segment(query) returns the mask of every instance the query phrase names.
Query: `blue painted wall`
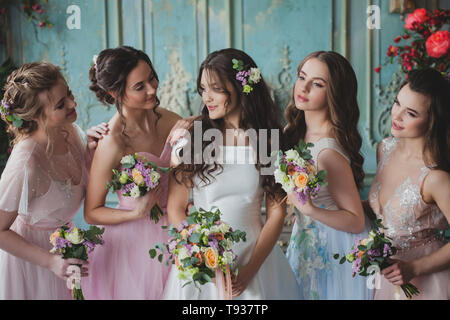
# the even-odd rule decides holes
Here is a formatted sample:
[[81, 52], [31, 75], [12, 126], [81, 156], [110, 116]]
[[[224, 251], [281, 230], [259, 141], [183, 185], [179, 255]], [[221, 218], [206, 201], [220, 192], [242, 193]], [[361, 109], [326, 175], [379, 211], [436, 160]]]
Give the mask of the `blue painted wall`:
[[[78, 124], [85, 129], [111, 117], [115, 111], [101, 105], [89, 90], [88, 72], [93, 55], [105, 48], [126, 44], [143, 50], [151, 57], [161, 80], [159, 93], [162, 105], [184, 116], [198, 112], [200, 101], [195, 90], [195, 83], [198, 67], [209, 52], [226, 47], [243, 49], [254, 58], [270, 85], [278, 105], [283, 109], [295, 81], [297, 64], [310, 52], [318, 50], [334, 50], [346, 56], [351, 62], [357, 74], [359, 85], [359, 103], [361, 111], [360, 130], [364, 140], [362, 151], [365, 157], [366, 185], [370, 185], [371, 179], [376, 169], [375, 156], [375, 145], [382, 137], [378, 123], [389, 106], [378, 104], [375, 85], [386, 85], [396, 69], [395, 65], [384, 68], [380, 74], [373, 73], [373, 68], [384, 62], [385, 52], [394, 37], [401, 33], [403, 25], [399, 14], [389, 13], [389, 1], [385, 0], [70, 0], [50, 0], [48, 6], [53, 29], [37, 30], [16, 11], [11, 12], [12, 38], [8, 49], [17, 65], [36, 60], [49, 60], [61, 67], [76, 98], [79, 108]], [[381, 30], [369, 30], [366, 26], [368, 5], [378, 5], [381, 9]], [[65, 22], [69, 16], [66, 12], [69, 5], [77, 5], [81, 10], [81, 30], [69, 30]], [[450, 9], [450, 0], [428, 1], [415, 1], [421, 7], [436, 4], [441, 8]], [[6, 48], [0, 48], [0, 58], [6, 57]], [[77, 216], [77, 223], [82, 224], [82, 216], [80, 212]], [[366, 197], [367, 187], [361, 194]]]

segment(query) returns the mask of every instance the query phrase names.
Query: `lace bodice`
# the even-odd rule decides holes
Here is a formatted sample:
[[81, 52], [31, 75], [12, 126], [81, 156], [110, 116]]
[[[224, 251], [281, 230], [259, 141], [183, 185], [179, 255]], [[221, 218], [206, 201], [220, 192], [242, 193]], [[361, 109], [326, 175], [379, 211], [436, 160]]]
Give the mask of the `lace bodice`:
[[384, 225], [387, 229], [387, 235], [393, 239], [393, 243], [399, 250], [403, 250], [421, 246], [437, 239], [436, 229], [448, 229], [448, 223], [445, 217], [436, 204], [428, 204], [423, 201], [421, 194], [421, 187], [425, 178], [431, 169], [425, 166], [416, 172], [412, 172], [405, 180], [400, 183], [390, 198], [383, 204], [380, 203], [379, 194], [383, 184], [382, 171], [388, 165], [392, 165], [389, 161], [390, 156], [397, 144], [397, 140], [391, 137], [382, 141], [380, 162], [378, 167], [376, 176], [369, 193], [369, 202], [378, 219], [382, 219]]

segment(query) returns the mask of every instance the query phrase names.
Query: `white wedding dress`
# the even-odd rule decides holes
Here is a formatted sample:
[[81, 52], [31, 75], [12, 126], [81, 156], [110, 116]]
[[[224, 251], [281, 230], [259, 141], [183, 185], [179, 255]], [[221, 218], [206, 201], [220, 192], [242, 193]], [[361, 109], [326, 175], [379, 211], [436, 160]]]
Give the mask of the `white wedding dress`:
[[[261, 214], [261, 208], [264, 192], [261, 184], [262, 180], [260, 175], [254, 164], [251, 148], [244, 146], [226, 146], [221, 148], [223, 159], [223, 171], [214, 172], [216, 180], [205, 186], [198, 177], [196, 181], [197, 187], [193, 189], [193, 197], [195, 208], [209, 210], [214, 206], [218, 207], [222, 214], [221, 219], [231, 225], [234, 230], [238, 229], [246, 232], [246, 241], [235, 244], [233, 250], [237, 255], [238, 266], [243, 266], [247, 264], [251, 256], [263, 226]], [[294, 273], [280, 247], [276, 244], [244, 292], [234, 299], [266, 300], [285, 299], [299, 299], [299, 292]], [[201, 286], [201, 290], [197, 289], [192, 283], [184, 287], [185, 281], [178, 279], [178, 270], [173, 264], [165, 287], [164, 299], [187, 300], [220, 299], [216, 285], [211, 282]], [[174, 147], [173, 152], [178, 148]]]

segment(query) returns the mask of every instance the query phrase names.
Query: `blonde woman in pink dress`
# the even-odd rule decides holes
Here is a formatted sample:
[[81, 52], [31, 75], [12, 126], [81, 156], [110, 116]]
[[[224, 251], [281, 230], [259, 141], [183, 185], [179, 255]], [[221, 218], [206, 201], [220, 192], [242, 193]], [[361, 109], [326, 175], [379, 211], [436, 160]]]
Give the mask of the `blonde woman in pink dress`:
[[[48, 253], [52, 246], [49, 241], [50, 235], [61, 225], [72, 222], [73, 217], [80, 208], [84, 197], [90, 159], [83, 133], [74, 123], [77, 117], [74, 98], [58, 68], [50, 63], [38, 62], [26, 64], [11, 74], [7, 80], [2, 106], [2, 116], [15, 136], [14, 147], [0, 180], [0, 300], [9, 299], [71, 299], [71, 293], [66, 284], [68, 266], [72, 264], [83, 264], [82, 275], [87, 275], [86, 262], [76, 259], [64, 259], [59, 255], [55, 255]], [[95, 132], [87, 134], [97, 136], [105, 133], [107, 129], [103, 126]], [[96, 143], [92, 138], [88, 138], [89, 144], [94, 148]]]
[[168, 174], [161, 173], [160, 185], [156, 189], [137, 199], [119, 196], [119, 204], [117, 208], [106, 207], [107, 192], [105, 185], [111, 179], [112, 169], [118, 167], [123, 156], [138, 153], [161, 167], [169, 167], [171, 151], [168, 137], [171, 130], [181, 117], [174, 113], [159, 107], [159, 101], [157, 97], [158, 77], [148, 56], [143, 52], [127, 46], [103, 50], [98, 56], [96, 64], [90, 69], [91, 89], [103, 104], [115, 104], [117, 112], [109, 122], [110, 133], [100, 141], [94, 156], [86, 198], [84, 215], [87, 223], [106, 227], [103, 237], [105, 243], [100, 250], [95, 250], [90, 256], [89, 276], [83, 279], [82, 286], [86, 299], [159, 299], [162, 295], [169, 270], [168, 266], [150, 258], [149, 251], [156, 242], [162, 243], [168, 240], [168, 233], [160, 227], [169, 224], [165, 215], [157, 224], [149, 216], [150, 209], [158, 202], [165, 213], [167, 200]]
[[449, 155], [450, 145], [449, 117], [450, 85], [438, 72], [430, 68], [411, 72], [399, 92], [392, 109], [392, 137], [384, 139], [379, 145], [377, 152], [378, 170], [369, 194], [369, 205], [387, 229], [387, 235], [393, 239], [393, 243], [399, 250], [394, 258], [390, 267], [383, 269], [379, 288], [375, 293], [375, 299], [407, 299], [399, 286], [410, 282], [418, 288], [420, 294], [412, 299], [450, 299], [450, 243], [446, 244], [438, 238], [438, 230], [449, 228], [450, 214], [450, 159]]

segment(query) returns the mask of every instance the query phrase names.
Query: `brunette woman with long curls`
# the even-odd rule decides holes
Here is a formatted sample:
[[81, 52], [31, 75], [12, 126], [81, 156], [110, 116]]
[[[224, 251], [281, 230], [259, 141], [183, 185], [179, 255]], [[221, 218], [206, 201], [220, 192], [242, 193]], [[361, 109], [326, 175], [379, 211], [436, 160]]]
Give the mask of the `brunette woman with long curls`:
[[341, 265], [332, 258], [334, 254], [347, 252], [352, 246], [357, 238], [368, 234], [363, 209], [357, 188], [362, 186], [364, 174], [362, 169], [363, 159], [359, 151], [363, 140], [357, 130], [359, 111], [357, 100], [357, 81], [356, 76], [349, 62], [338, 53], [321, 51], [312, 53], [301, 62], [298, 68], [298, 78], [295, 84], [291, 101], [286, 110], [287, 124], [285, 134], [290, 140], [290, 145], [294, 146], [301, 139], [314, 144], [310, 151], [318, 170], [326, 170], [328, 185], [320, 190], [316, 199], [309, 199], [303, 206], [292, 193], [287, 196], [296, 209], [296, 218], [287, 252], [288, 259], [296, 275], [303, 299], [371, 299], [364, 277], [352, 278], [352, 268], [350, 264]]
[[435, 69], [423, 69], [410, 72], [401, 87], [391, 111], [392, 119], [391, 137], [385, 139], [379, 143], [377, 151], [378, 170], [369, 194], [369, 204], [378, 219], [382, 219], [387, 231], [398, 251], [390, 267], [383, 269], [380, 287], [375, 291], [375, 299], [407, 299], [399, 286], [410, 282], [417, 287], [420, 293], [412, 299], [450, 299], [450, 244], [439, 238], [437, 231], [449, 229], [450, 213], [450, 130], [449, 119], [450, 83]]
[[157, 92], [159, 82], [157, 74], [148, 56], [142, 51], [126, 46], [106, 50], [100, 52], [94, 65], [90, 69], [91, 90], [95, 93], [99, 101], [107, 105], [114, 104], [118, 110], [109, 122], [110, 133], [104, 136], [98, 145], [93, 161], [84, 210], [86, 223], [105, 226], [104, 238], [105, 242], [101, 249], [93, 252], [90, 258], [90, 275], [81, 282], [86, 299], [160, 299], [169, 270], [165, 265], [149, 258], [148, 251], [156, 242], [165, 242], [169, 236], [161, 227], [168, 224], [165, 214], [156, 224], [149, 216], [151, 208], [157, 203], [166, 211], [168, 174], [161, 172], [160, 185], [145, 195], [137, 198], [125, 197], [118, 191], [119, 203], [118, 208], [110, 208], [105, 204], [108, 191], [105, 187], [112, 175], [112, 170], [118, 167], [123, 156], [137, 153], [141, 156], [161, 167], [169, 167], [171, 147], [167, 139], [171, 130], [180, 118], [177, 114], [160, 107]]
[[[266, 165], [258, 151], [262, 144], [270, 144], [279, 137], [270, 135], [272, 129], [281, 132], [274, 103], [254, 61], [244, 52], [234, 49], [225, 49], [211, 53], [201, 65], [197, 82], [197, 89], [202, 98], [204, 106], [196, 124], [190, 129], [191, 144], [188, 139], [181, 139], [173, 149], [173, 163], [178, 164], [170, 178], [169, 185], [168, 212], [170, 222], [178, 227], [186, 218], [185, 212], [191, 189], [195, 207], [208, 210], [215, 206], [220, 209], [223, 221], [229, 223], [233, 229], [238, 229], [246, 232], [246, 242], [237, 244], [232, 248], [237, 257], [238, 275], [232, 279], [232, 296], [238, 299], [298, 299], [298, 288], [295, 281], [295, 277], [281, 249], [276, 243], [281, 232], [285, 215], [285, 206], [281, 201], [283, 197], [282, 190], [275, 184], [273, 175], [262, 175]], [[164, 299], [221, 299], [215, 283], [207, 283], [198, 290], [192, 283], [183, 287], [184, 282], [178, 278], [178, 268], [174, 265], [168, 278]], [[268, 139], [247, 140], [243, 131], [251, 130], [269, 129]], [[223, 140], [218, 137], [213, 141], [202, 141], [200, 150], [196, 150], [194, 141], [207, 133], [212, 131], [208, 129], [213, 129]], [[200, 153], [205, 153], [217, 142], [217, 153], [211, 159], [207, 159]], [[261, 206], [264, 196], [266, 203], [266, 221], [263, 226], [261, 219]], [[195, 126], [201, 124], [201, 136], [195, 136]], [[239, 71], [233, 67], [239, 62], [243, 70]], [[183, 154], [176, 152], [182, 148]]]

